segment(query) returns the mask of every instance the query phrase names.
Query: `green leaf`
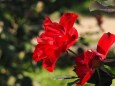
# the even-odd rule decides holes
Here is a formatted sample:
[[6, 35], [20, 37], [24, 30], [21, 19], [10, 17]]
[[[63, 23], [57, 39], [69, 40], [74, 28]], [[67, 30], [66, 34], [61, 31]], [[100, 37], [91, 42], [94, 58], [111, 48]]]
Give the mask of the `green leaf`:
[[111, 86], [113, 77], [113, 75], [111, 71], [105, 68], [104, 67], [104, 66], [101, 67], [97, 69], [99, 70], [94, 72], [94, 73], [88, 82], [90, 83], [94, 83], [95, 85], [96, 86], [101, 86], [99, 85], [104, 86]]
[[115, 0], [97, 0], [98, 2], [105, 6], [115, 6]]
[[[97, 10], [107, 12], [115, 12], [115, 5], [111, 5], [110, 2], [106, 1], [101, 2], [103, 1], [99, 2], [101, 1], [94, 1], [92, 2], [91, 3], [91, 4], [89, 8], [90, 11], [96, 11]], [[112, 3], [112, 2], [111, 1], [111, 3]], [[114, 3], [115, 3], [115, 2], [114, 1]], [[109, 3], [109, 4], [108, 5], [108, 3]]]

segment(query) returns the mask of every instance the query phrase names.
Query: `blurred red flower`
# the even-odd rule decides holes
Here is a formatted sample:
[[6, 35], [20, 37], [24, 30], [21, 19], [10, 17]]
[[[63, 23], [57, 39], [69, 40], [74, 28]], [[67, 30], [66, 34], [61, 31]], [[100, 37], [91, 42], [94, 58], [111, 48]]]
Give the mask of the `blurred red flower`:
[[44, 27], [45, 31], [37, 38], [38, 42], [37, 46], [35, 48], [33, 56], [33, 60], [36, 62], [40, 61], [40, 60], [44, 61], [42, 63], [43, 67], [47, 69], [48, 71], [52, 72], [54, 70], [55, 66], [55, 64], [61, 53], [65, 51], [76, 42], [78, 38], [78, 34], [77, 30], [73, 27], [74, 21], [75, 23], [77, 16], [78, 18], [78, 15], [73, 13], [65, 13], [61, 18], [59, 22], [60, 23], [53, 22], [47, 17], [44, 22]]
[[84, 53], [79, 56], [77, 56], [75, 62], [76, 60], [76, 65], [78, 66], [75, 66], [75, 71], [78, 76], [80, 79], [80, 80], [77, 84], [77, 86], [84, 86], [85, 82], [87, 82], [90, 78], [94, 72], [96, 68], [100, 67], [102, 64], [104, 59], [105, 59], [108, 52], [108, 51], [112, 45], [115, 41], [115, 35], [110, 33], [104, 33], [103, 35], [98, 42], [97, 49], [96, 51], [90, 50], [85, 51]]

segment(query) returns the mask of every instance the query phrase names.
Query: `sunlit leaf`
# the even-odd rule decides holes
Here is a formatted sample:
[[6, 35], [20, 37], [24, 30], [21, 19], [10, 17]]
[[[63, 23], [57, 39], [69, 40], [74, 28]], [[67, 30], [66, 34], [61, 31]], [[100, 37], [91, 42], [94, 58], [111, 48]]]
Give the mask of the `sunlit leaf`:
[[[89, 9], [90, 11], [94, 11], [98, 10], [106, 12], [115, 12], [115, 5], [111, 5], [110, 3], [108, 4], [107, 5], [108, 1], [103, 1], [105, 2], [100, 1], [102, 2], [98, 1], [93, 1], [90, 6]], [[111, 1], [111, 3], [112, 3], [112, 2]], [[115, 2], [114, 1], [114, 3], [115, 3]]]
[[115, 0], [97, 0], [97, 2], [98, 2], [105, 6], [115, 6]]

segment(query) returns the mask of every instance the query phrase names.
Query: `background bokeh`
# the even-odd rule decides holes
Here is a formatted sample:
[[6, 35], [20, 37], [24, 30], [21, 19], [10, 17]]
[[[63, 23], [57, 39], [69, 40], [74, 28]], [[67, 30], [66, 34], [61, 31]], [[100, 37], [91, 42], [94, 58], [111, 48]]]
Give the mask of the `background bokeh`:
[[[94, 12], [90, 12], [89, 9], [90, 4], [91, 0], [0, 0], [0, 86], [67, 86], [68, 81], [69, 82], [74, 81], [74, 79], [72, 80], [57, 80], [56, 77], [63, 76], [67, 76], [69, 75], [76, 76], [74, 72], [73, 73], [74, 60], [75, 56], [70, 52], [67, 54], [66, 52], [62, 55], [58, 62], [57, 62], [55, 71], [52, 73], [50, 73], [41, 67], [41, 62], [37, 63], [33, 62], [32, 57], [33, 51], [37, 42], [36, 38], [43, 30], [43, 22], [46, 16], [50, 17], [52, 21], [58, 22], [61, 15], [65, 12], [72, 12], [76, 13], [80, 16], [79, 17], [74, 26], [76, 27], [80, 35], [79, 40], [75, 45], [70, 48], [71, 49], [78, 54], [89, 48], [95, 49], [97, 44], [98, 40], [104, 32], [111, 32], [115, 34], [115, 19], [114, 17], [115, 13], [105, 13], [98, 11]], [[114, 58], [115, 56], [115, 49], [114, 45], [113, 45], [110, 52], [109, 51], [108, 58]], [[106, 64], [106, 67], [114, 73], [115, 73], [114, 63], [110, 63], [112, 64]], [[111, 86], [115, 86], [115, 82], [114, 79]], [[90, 84], [86, 84], [86, 86], [95, 86], [91, 84]]]

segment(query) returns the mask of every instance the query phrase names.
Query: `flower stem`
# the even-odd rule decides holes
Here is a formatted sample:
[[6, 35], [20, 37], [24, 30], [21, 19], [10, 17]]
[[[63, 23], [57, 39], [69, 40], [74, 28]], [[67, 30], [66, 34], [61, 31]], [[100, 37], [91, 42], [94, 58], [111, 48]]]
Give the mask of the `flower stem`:
[[69, 51], [75, 55], [76, 56], [78, 55], [73, 51], [70, 49], [67, 50]]
[[74, 84], [78, 83], [80, 79], [78, 79], [72, 82], [70, 82], [66, 85], [68, 86], [72, 86]]
[[104, 63], [108, 63], [115, 62], [115, 59], [106, 59], [105, 58]]
[[111, 78], [115, 79], [115, 75]]
[[98, 68], [97, 71], [99, 82], [99, 86], [102, 86], [100, 74]]

